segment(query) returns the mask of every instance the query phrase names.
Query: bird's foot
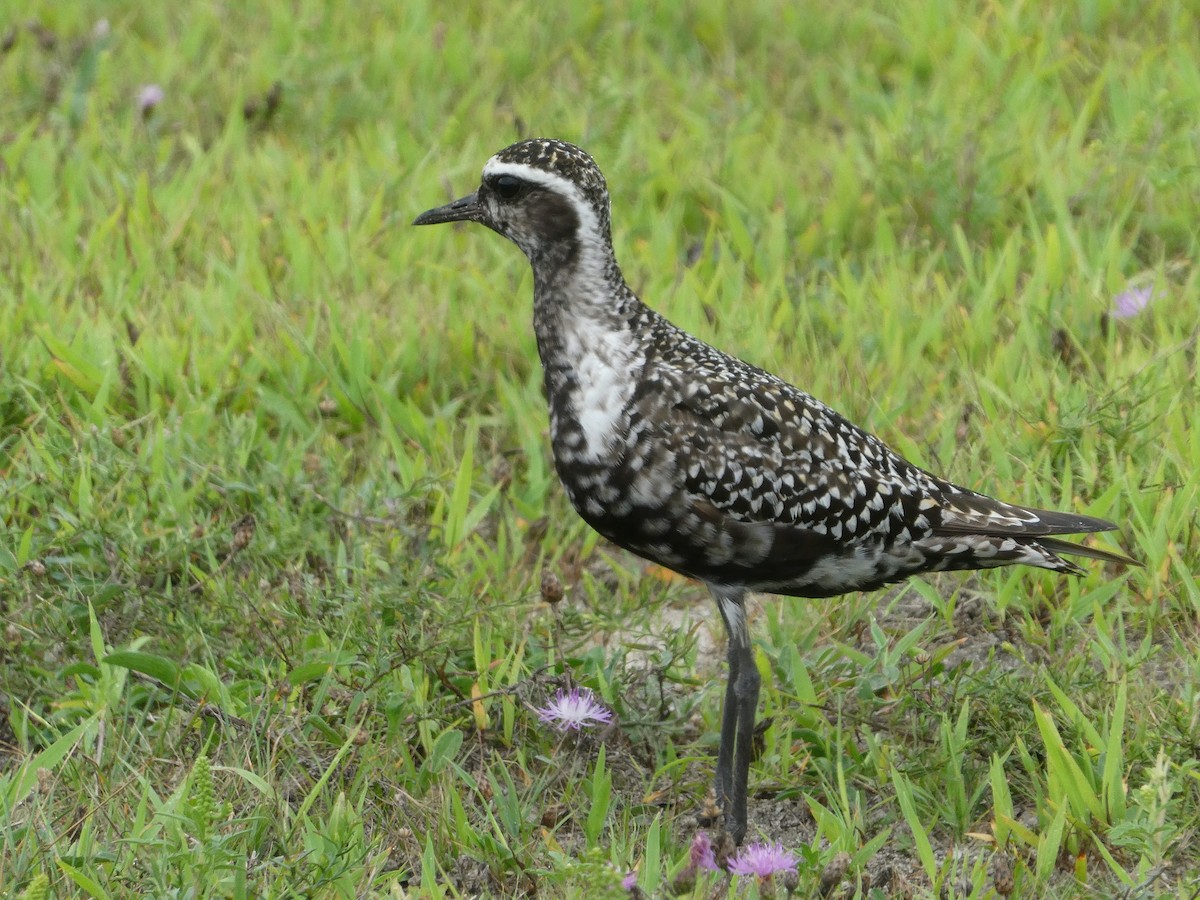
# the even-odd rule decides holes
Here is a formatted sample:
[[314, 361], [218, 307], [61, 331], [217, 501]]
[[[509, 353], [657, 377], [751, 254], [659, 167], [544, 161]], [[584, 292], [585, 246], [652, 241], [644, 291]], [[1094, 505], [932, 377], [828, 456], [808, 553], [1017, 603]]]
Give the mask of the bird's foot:
[[[709, 790], [697, 814], [697, 821], [703, 827], [711, 830], [714, 847], [719, 847], [723, 841], [728, 841], [730, 849], [728, 855], [741, 844], [746, 832], [746, 822], [739, 823], [734, 820], [731, 801], [727, 798], [720, 800], [715, 788]], [[718, 852], [718, 859], [722, 858]]]
[[728, 870], [728, 860], [735, 855], [740, 841], [734, 839], [733, 835], [722, 826], [711, 836], [714, 858], [718, 867], [722, 870]]
[[744, 840], [747, 829], [747, 822], [736, 822], [731, 814], [726, 816], [725, 829], [725, 833], [729, 839], [733, 847], [740, 846]]

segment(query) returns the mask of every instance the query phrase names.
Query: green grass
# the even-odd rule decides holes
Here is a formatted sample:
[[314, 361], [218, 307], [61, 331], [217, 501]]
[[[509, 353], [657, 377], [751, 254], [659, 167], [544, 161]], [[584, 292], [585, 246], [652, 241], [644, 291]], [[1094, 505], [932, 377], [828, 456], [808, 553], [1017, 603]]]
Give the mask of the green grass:
[[[765, 600], [753, 620], [769, 725], [752, 775], [752, 836], [782, 840], [801, 857], [798, 897], [827, 884], [844, 896], [995, 896], [1010, 879], [1021, 897], [1192, 896], [1200, 879], [1200, 705], [1197, 371], [1200, 28], [1186, 2], [791, 4], [574, 5], [373, 3], [153, 4], [126, 2], [27, 3], [0, 61], [0, 895], [21, 896], [319, 896], [602, 895], [635, 868], [643, 891], [663, 896], [685, 864], [712, 766], [723, 679], [704, 590], [654, 572], [594, 537], [570, 510], [553, 474], [530, 313], [531, 276], [517, 249], [480, 229], [410, 230], [414, 214], [471, 190], [486, 157], [515, 138], [543, 133], [584, 144], [610, 177], [618, 253], [633, 287], [682, 326], [809, 389], [919, 463], [1009, 500], [1114, 518], [1123, 532], [1100, 539], [1147, 564], [1127, 573], [1095, 564], [1078, 580], [1025, 569], [918, 581], [898, 591], [822, 602]], [[618, 728], [562, 740], [531, 711], [567, 681], [591, 686], [615, 710]], [[1151, 284], [1153, 302], [1132, 320], [1107, 318], [1115, 294]], [[771, 890], [706, 875], [694, 897]], [[143, 122], [132, 98], [148, 82], [163, 86], [164, 102]], [[543, 572], [562, 579], [565, 600], [543, 601]]]

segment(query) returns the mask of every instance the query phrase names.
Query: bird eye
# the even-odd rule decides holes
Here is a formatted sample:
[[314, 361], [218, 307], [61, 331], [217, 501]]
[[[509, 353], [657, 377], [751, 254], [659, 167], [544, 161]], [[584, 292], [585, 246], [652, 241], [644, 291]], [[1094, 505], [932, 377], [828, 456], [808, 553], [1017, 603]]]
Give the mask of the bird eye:
[[507, 201], [516, 199], [521, 192], [524, 183], [514, 175], [502, 174], [493, 179], [492, 186], [498, 196], [503, 200]]

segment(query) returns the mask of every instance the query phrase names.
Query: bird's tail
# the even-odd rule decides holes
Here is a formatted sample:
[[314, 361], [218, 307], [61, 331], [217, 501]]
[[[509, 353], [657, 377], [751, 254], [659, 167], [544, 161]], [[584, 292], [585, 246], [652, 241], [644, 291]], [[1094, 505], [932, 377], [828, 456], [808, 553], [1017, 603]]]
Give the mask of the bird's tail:
[[1060, 554], [1078, 556], [1125, 565], [1142, 567], [1142, 563], [1127, 556], [1116, 552], [1078, 544], [1052, 537], [1038, 537], [1035, 543], [1054, 554]]

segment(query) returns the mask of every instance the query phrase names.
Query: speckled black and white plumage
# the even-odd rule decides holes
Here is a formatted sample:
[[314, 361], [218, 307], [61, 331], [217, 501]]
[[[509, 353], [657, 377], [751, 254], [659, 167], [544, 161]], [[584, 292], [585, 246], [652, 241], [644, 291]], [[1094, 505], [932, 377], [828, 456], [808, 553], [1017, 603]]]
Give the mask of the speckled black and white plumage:
[[[566, 142], [538, 139], [513, 144], [487, 161], [477, 193], [422, 215], [416, 224], [463, 220], [477, 221], [518, 243], [532, 264], [534, 279], [534, 326], [545, 378], [555, 464], [574, 508], [601, 535], [636, 554], [711, 585], [734, 645], [748, 651], [742, 598], [746, 589], [810, 598], [876, 588], [917, 573], [1025, 564], [1073, 574], [1082, 571], [1063, 552], [1128, 563], [1119, 555], [1063, 542], [1052, 535], [1111, 530], [1115, 525], [1097, 518], [1016, 507], [957, 486], [918, 468], [805, 392], [686, 333], [643, 304], [625, 284], [611, 242], [609, 200], [604, 177], [589, 155]], [[729, 817], [737, 840], [745, 832], [744, 771], [731, 776], [730, 767], [748, 769], [748, 748], [732, 759], [733, 731], [746, 732], [746, 722], [732, 722], [729, 707], [757, 697], [757, 677], [731, 649], [731, 680], [717, 781], [718, 800], [734, 805]]]

